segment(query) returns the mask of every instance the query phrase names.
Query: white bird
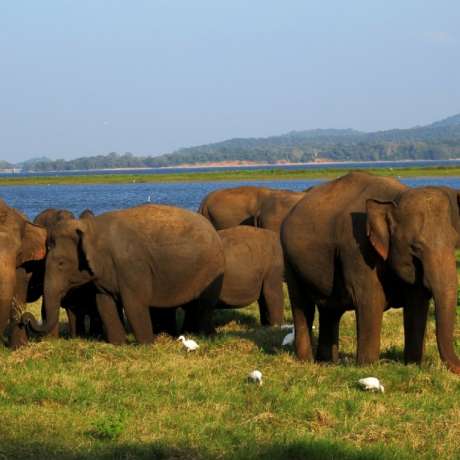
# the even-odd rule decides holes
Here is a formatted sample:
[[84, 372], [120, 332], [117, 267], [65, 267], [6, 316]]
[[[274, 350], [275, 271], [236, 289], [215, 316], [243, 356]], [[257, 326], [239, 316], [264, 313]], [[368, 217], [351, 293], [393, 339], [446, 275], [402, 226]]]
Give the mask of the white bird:
[[373, 377], [366, 377], [368, 378], [363, 378], [358, 381], [358, 382], [362, 389], [366, 390], [367, 391], [379, 391], [383, 393], [384, 393], [384, 388], [383, 386], [377, 378]]
[[177, 340], [182, 342], [182, 343], [187, 350], [187, 352], [198, 350], [199, 346], [194, 340], [190, 339], [185, 339], [185, 338], [182, 334]]
[[282, 342], [282, 346], [286, 346], [291, 345], [294, 343], [295, 337], [295, 332], [293, 329], [292, 332], [288, 333], [284, 338]]
[[252, 381], [253, 383], [257, 383], [260, 385], [262, 385], [262, 373], [258, 370], [253, 370], [248, 376], [248, 380]]
[[151, 202], [151, 195], [148, 195], [147, 200], [147, 202]]

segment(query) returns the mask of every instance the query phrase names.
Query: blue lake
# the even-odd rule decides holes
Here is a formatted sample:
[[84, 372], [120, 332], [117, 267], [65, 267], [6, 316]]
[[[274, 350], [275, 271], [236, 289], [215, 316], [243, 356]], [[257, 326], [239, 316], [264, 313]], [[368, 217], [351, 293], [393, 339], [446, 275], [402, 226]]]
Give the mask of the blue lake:
[[[77, 215], [86, 208], [90, 208], [97, 214], [111, 210], [125, 208], [141, 204], [147, 202], [149, 197], [151, 202], [179, 206], [193, 210], [197, 209], [203, 197], [209, 192], [220, 188], [233, 187], [244, 185], [256, 185], [300, 191], [321, 182], [321, 180], [267, 180], [263, 181], [232, 181], [176, 183], [93, 185], [7, 186], [0, 187], [0, 196], [10, 205], [24, 212], [31, 220], [42, 210], [49, 207], [69, 209]], [[402, 179], [403, 182], [411, 186], [442, 185], [460, 189], [460, 177], [427, 177], [421, 178]]]

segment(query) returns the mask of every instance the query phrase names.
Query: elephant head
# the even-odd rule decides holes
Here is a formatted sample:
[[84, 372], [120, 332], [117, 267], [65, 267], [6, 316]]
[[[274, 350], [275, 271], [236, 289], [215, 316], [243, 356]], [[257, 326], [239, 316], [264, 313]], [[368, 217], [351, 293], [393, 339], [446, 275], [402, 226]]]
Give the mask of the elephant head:
[[453, 344], [457, 298], [457, 279], [455, 249], [459, 241], [458, 227], [459, 207], [457, 195], [453, 200], [450, 192], [442, 188], [432, 187], [410, 189], [401, 193], [394, 202], [382, 202], [370, 199], [366, 201], [367, 215], [367, 234], [371, 244], [377, 252], [403, 281], [412, 285], [419, 283], [433, 296], [435, 304], [436, 328], [437, 343], [441, 358], [453, 372], [460, 373], [460, 361], [455, 352]]
[[[15, 296], [18, 282], [23, 283], [27, 283], [27, 277], [24, 273], [20, 280], [17, 280], [17, 270], [25, 266], [27, 263], [44, 259], [46, 250], [46, 230], [40, 226], [30, 223], [23, 215], [0, 200], [0, 335], [4, 332], [12, 313], [13, 300]], [[26, 298], [21, 298], [19, 302], [24, 302]], [[20, 290], [23, 294], [24, 289]]]
[[47, 251], [44, 285], [44, 301], [45, 321], [40, 325], [31, 313], [25, 313], [22, 317], [22, 322], [28, 326], [34, 333], [47, 334], [55, 327], [58, 321], [60, 304], [62, 299], [69, 290], [90, 282], [94, 279], [94, 273], [92, 267], [95, 260], [92, 249], [88, 243], [93, 226], [91, 217], [83, 220], [70, 219], [58, 222], [49, 232], [47, 242]]

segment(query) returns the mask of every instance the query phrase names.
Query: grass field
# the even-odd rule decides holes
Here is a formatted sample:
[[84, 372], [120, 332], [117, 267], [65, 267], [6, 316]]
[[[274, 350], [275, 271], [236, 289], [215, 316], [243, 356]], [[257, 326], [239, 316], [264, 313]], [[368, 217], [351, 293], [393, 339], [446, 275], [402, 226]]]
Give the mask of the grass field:
[[[385, 314], [381, 361], [374, 366], [359, 368], [354, 365], [355, 339], [354, 313], [344, 315], [341, 333], [341, 365], [302, 364], [295, 359], [291, 348], [284, 349], [279, 345], [287, 331], [276, 328], [263, 328], [258, 325], [257, 311], [254, 304], [249, 309], [217, 312], [218, 334], [212, 339], [197, 338], [201, 348], [196, 352], [187, 354], [178, 341], [161, 335], [152, 346], [129, 345], [118, 347], [95, 341], [59, 339], [37, 342], [14, 353], [4, 348], [0, 352], [0, 410], [3, 418], [0, 424], [0, 459], [66, 459], [89, 458], [114, 459], [307, 459], [377, 459], [432, 458], [447, 459], [460, 457], [460, 378], [448, 372], [439, 361], [434, 334], [434, 317], [430, 312], [426, 357], [422, 367], [404, 365], [402, 361], [402, 314], [396, 309]], [[380, 378], [385, 387], [385, 394], [362, 392], [356, 385], [357, 379], [372, 375]], [[262, 371], [265, 381], [261, 387], [247, 382], [247, 374], [256, 368]], [[29, 308], [36, 313], [39, 307], [36, 303]], [[457, 350], [460, 329], [456, 327]], [[291, 314], [286, 305], [287, 322]]]
[[[0, 177], [0, 186], [23, 185], [68, 185], [91, 184], [110, 184], [143, 183], [206, 181], [267, 180], [324, 179], [330, 179], [346, 174], [350, 169], [327, 169], [283, 170], [279, 169], [253, 170], [217, 171], [203, 172], [176, 173], [171, 169], [171, 173], [161, 174], [114, 174], [65, 176], [48, 174], [48, 175], [28, 177], [18, 176]], [[375, 174], [405, 177], [460, 176], [460, 167], [416, 167], [412, 168], [362, 168]]]

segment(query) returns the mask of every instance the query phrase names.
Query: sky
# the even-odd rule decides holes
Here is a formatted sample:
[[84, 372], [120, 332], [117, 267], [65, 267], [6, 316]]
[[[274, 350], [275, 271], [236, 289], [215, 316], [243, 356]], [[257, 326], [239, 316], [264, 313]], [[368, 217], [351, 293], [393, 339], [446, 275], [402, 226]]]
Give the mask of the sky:
[[321, 128], [352, 128], [366, 131], [410, 127], [429, 123], [460, 112], [460, 0], [325, 0], [319, 1], [295, 0], [129, 0], [18, 0], [0, 3], [0, 159], [15, 162], [38, 156], [67, 159], [111, 152], [157, 155], [184, 147], [209, 143], [236, 137], [263, 137], [298, 130]]

